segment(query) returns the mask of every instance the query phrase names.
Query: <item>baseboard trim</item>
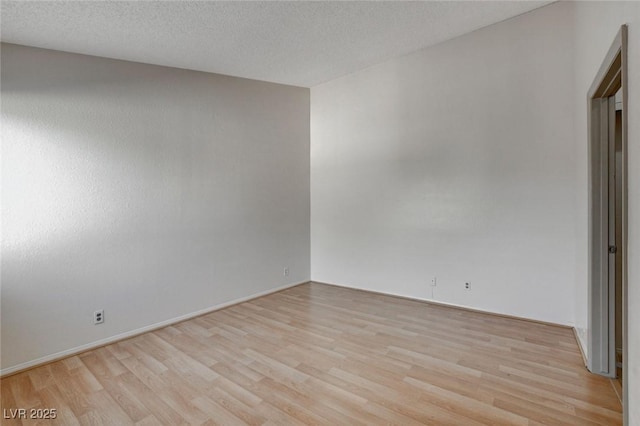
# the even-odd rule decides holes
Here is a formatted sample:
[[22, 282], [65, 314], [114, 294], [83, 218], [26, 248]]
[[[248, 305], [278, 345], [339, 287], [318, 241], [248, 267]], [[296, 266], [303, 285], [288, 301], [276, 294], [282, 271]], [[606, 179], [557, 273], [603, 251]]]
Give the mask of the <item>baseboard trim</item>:
[[312, 280], [311, 283], [346, 288], [365, 292], [393, 297], [420, 302], [462, 310], [505, 318], [530, 322], [550, 326], [558, 327], [568, 329], [574, 329], [574, 327], [570, 325], [544, 321], [535, 319], [500, 313], [456, 304], [428, 299], [423, 299], [391, 293], [377, 291], [359, 288], [347, 285], [332, 283], [321, 282]]
[[585, 349], [583, 346], [582, 341], [579, 334], [577, 329], [573, 326], [573, 330], [576, 341], [582, 357], [585, 367], [587, 367], [588, 363], [586, 354]]
[[304, 281], [285, 285], [236, 299], [183, 315], [113, 336], [42, 357], [0, 370], [0, 378], [16, 374], [73, 356], [130, 338], [182, 322], [226, 308], [235, 305], [276, 293], [291, 288], [311, 282], [309, 281]]

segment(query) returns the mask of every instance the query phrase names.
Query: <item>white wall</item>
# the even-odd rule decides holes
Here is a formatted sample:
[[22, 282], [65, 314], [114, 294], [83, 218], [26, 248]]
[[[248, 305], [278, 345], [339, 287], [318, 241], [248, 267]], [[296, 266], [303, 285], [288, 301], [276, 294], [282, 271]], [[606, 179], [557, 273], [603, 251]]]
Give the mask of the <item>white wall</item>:
[[[311, 89], [311, 275], [314, 280], [445, 302], [576, 326], [586, 350], [588, 296], [587, 292], [587, 92], [621, 24], [629, 25], [629, 230], [628, 359], [629, 425], [640, 425], [640, 383], [640, 183], [640, 2], [566, 2], [557, 3], [419, 52], [349, 75]], [[439, 277], [434, 292], [428, 285], [431, 275]], [[473, 290], [464, 293], [462, 282], [471, 280]]]
[[[640, 331], [640, 118], [640, 3], [636, 2], [575, 2], [574, 35], [575, 42], [574, 55], [575, 110], [577, 174], [580, 182], [587, 182], [587, 119], [586, 100], [587, 92], [606, 54], [622, 24], [628, 23], [629, 35], [628, 69], [629, 73], [628, 127], [629, 155], [628, 161], [629, 233], [628, 260], [628, 342], [629, 379], [627, 385], [629, 393], [629, 425], [640, 425]], [[579, 209], [576, 216], [576, 227], [578, 231], [577, 249], [577, 263], [584, 266], [587, 262], [587, 233], [587, 212], [588, 200], [587, 185], [581, 185], [577, 193]], [[578, 268], [576, 278], [576, 327], [584, 340], [587, 332], [587, 268]]]
[[[236, 78], [3, 44], [2, 58], [2, 369], [6, 371], [21, 364], [233, 300], [309, 279], [309, 90]], [[92, 311], [105, 308], [105, 324], [93, 326]], [[283, 267], [290, 267], [290, 276], [283, 276]]]
[[[578, 188], [573, 120], [574, 103], [571, 4], [559, 3], [380, 65], [311, 88], [311, 275], [313, 280], [462, 305], [495, 312], [565, 324], [573, 324], [576, 263], [576, 228], [574, 224], [578, 207], [575, 194]], [[432, 290], [428, 282], [437, 275], [437, 286]], [[471, 291], [463, 290], [464, 281], [471, 281]]]

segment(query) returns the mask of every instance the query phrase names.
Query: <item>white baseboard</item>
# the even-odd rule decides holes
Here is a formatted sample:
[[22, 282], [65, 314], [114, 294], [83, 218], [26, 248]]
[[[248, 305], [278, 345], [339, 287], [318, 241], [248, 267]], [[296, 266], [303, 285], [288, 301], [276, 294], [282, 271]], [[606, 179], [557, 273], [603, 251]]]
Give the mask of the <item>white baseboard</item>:
[[586, 348], [586, 344], [583, 340], [583, 336], [578, 329], [574, 327], [573, 329], [582, 357], [585, 367], [589, 366], [588, 365], [588, 361]]
[[440, 301], [428, 298], [421, 298], [392, 293], [390, 292], [385, 292], [363, 288], [342, 284], [331, 283], [311, 280], [311, 283], [316, 283], [345, 288], [384, 295], [396, 297], [448, 307], [498, 316], [508, 318], [532, 322], [541, 324], [566, 328], [573, 328], [573, 325], [552, 322], [514, 315], [501, 313], [458, 304]]
[[177, 317], [139, 328], [86, 344], [29, 361], [5, 368], [0, 370], [0, 377], [2, 377], [13, 374], [45, 364], [75, 355], [145, 333], [216, 311], [227, 307], [251, 300], [274, 293], [309, 282], [310, 281], [305, 281], [285, 285], [236, 299]]

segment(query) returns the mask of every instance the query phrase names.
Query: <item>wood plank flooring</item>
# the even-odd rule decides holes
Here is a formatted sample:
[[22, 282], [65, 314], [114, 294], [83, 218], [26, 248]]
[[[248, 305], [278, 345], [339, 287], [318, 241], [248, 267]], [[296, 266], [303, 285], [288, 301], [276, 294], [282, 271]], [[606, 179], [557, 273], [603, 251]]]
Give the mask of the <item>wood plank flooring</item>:
[[1, 380], [3, 418], [10, 414], [9, 409], [56, 408], [56, 420], [31, 421], [2, 419], [2, 424], [91, 425], [237, 425], [341, 424], [356, 425], [388, 424], [409, 425], [621, 425], [621, 405], [608, 379], [590, 374], [585, 368], [573, 334], [570, 329], [461, 310], [394, 297], [313, 283], [305, 284], [5, 378]]

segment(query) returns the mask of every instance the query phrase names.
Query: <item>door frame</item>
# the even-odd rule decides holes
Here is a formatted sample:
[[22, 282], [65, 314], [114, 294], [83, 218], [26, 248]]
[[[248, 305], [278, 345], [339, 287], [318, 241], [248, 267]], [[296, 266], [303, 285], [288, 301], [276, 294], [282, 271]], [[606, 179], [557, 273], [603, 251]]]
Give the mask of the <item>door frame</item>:
[[627, 26], [623, 25], [617, 34], [588, 92], [589, 172], [589, 259], [588, 282], [589, 287], [588, 358], [588, 368], [591, 372], [609, 377], [616, 377], [615, 325], [615, 282], [611, 283], [609, 243], [609, 199], [608, 195], [611, 169], [608, 157], [612, 134], [610, 127], [615, 125], [615, 105], [613, 109], [613, 123], [611, 123], [611, 98], [621, 87], [622, 91], [622, 169], [619, 177], [622, 181], [622, 219], [622, 240], [616, 243], [617, 251], [613, 256], [621, 256], [622, 266], [622, 311], [623, 355], [623, 402], [625, 425], [628, 421], [628, 396], [626, 391], [628, 380], [627, 292], [628, 286], [627, 267], [628, 219], [627, 213], [628, 207], [628, 183], [627, 160], [628, 156], [627, 135], [628, 117]]

